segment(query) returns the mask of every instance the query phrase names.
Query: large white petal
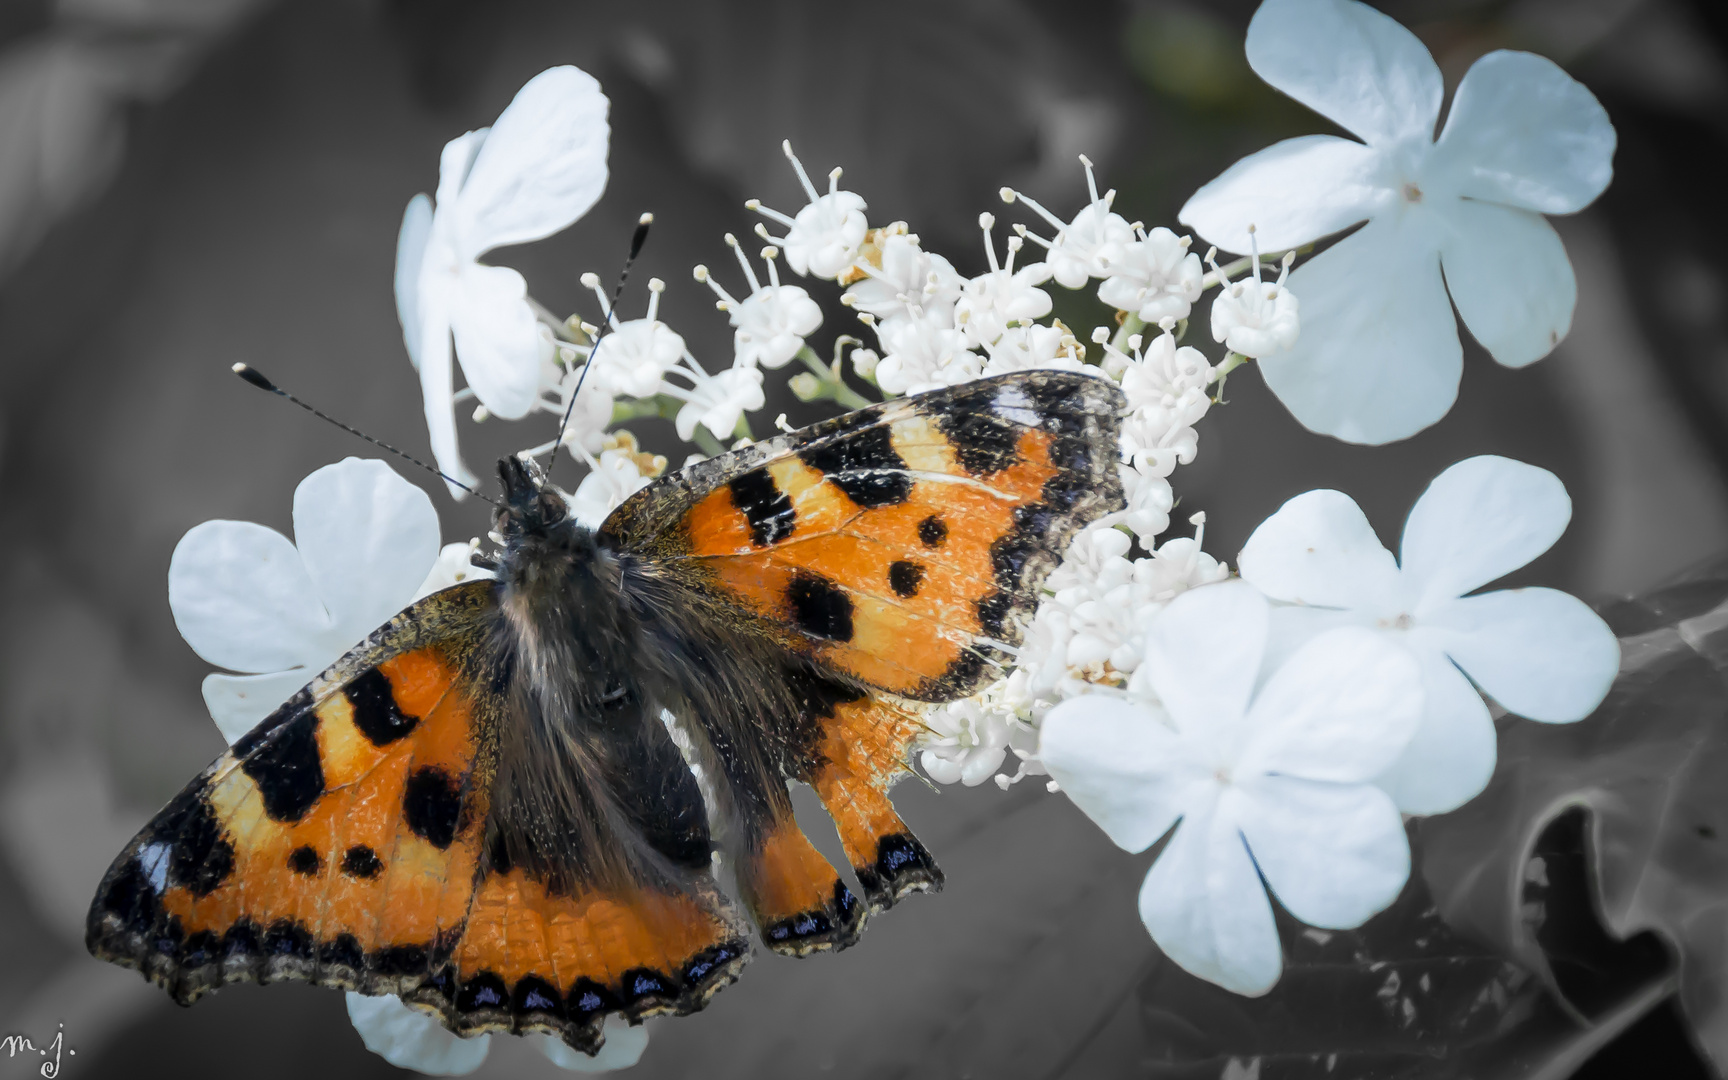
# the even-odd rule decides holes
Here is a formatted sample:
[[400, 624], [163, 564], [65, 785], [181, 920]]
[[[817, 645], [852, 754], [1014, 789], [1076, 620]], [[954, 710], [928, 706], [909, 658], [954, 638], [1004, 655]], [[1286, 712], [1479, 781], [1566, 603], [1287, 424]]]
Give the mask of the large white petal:
[[1357, 504], [1346, 493], [1320, 488], [1294, 496], [1253, 531], [1237, 558], [1240, 577], [1273, 599], [1311, 606], [1352, 609], [1375, 613], [1397, 606], [1403, 598], [1398, 566]]
[[471, 260], [494, 247], [540, 239], [566, 227], [588, 210], [602, 194], [607, 180], [608, 103], [596, 80], [576, 67], [562, 66], [545, 70], [525, 84], [498, 119], [473, 162], [454, 208], [460, 253]]
[[1450, 229], [1441, 247], [1442, 268], [1451, 296], [1471, 334], [1503, 365], [1519, 368], [1545, 356], [1568, 334], [1577, 296], [1576, 278], [1560, 237], [1542, 216], [1525, 211], [1471, 200], [1457, 200], [1445, 212]]
[[219, 674], [208, 675], [202, 683], [202, 693], [211, 717], [227, 742], [231, 744], [252, 730], [260, 722], [319, 673], [321, 668], [299, 667], [284, 671], [264, 674], [238, 676]]
[[417, 194], [407, 205], [399, 232], [394, 279], [394, 293], [405, 346], [412, 364], [418, 369], [420, 363], [421, 319], [420, 280], [428, 239], [431, 233], [433, 214], [430, 200], [423, 194]]
[[1190, 590], [1177, 596], [1152, 622], [1147, 635], [1145, 664], [1149, 683], [1183, 734], [1197, 737], [1223, 749], [1233, 746], [1239, 739], [1265, 646], [1269, 617], [1267, 600], [1254, 589], [1239, 581], [1227, 581]]
[[1256, 863], [1277, 898], [1295, 918], [1318, 928], [1341, 929], [1356, 927], [1391, 904], [1406, 883], [1410, 868], [1410, 852], [1400, 813], [1386, 793], [1369, 784], [1335, 784], [1284, 776], [1264, 776], [1241, 779], [1242, 793], [1253, 808], [1244, 812], [1239, 823]]
[[178, 629], [197, 654], [216, 666], [242, 672], [272, 672], [294, 667], [325, 654], [331, 622], [297, 549], [284, 535], [256, 523], [216, 520], [197, 525], [182, 538], [171, 557], [169, 572], [169, 602]]
[[318, 594], [332, 618], [335, 632], [355, 643], [407, 605], [437, 559], [440, 551], [438, 517], [428, 496], [381, 461], [351, 457], [310, 473], [296, 488], [293, 511], [296, 544]]
[[1264, 0], [1250, 23], [1245, 46], [1250, 65], [1266, 82], [1376, 146], [1433, 138], [1443, 94], [1441, 73], [1425, 46], [1415, 35], [1388, 16], [1353, 0]]
[[1478, 59], [1459, 83], [1445, 128], [1423, 170], [1450, 193], [1550, 214], [1576, 212], [1594, 200], [1610, 182], [1617, 135], [1605, 110], [1589, 90], [1548, 59], [1528, 53], [1497, 50]]
[[464, 184], [482, 147], [490, 133], [490, 127], [467, 132], [448, 142], [441, 152], [439, 178], [436, 194], [437, 207], [443, 212], [439, 215], [438, 226], [446, 232], [450, 231], [454, 212]]
[[352, 1023], [367, 1048], [397, 1067], [440, 1076], [466, 1075], [478, 1069], [486, 1058], [490, 1045], [490, 1035], [467, 1038], [458, 1037], [433, 1018], [406, 1005], [393, 995], [368, 996], [348, 991], [346, 998], [348, 1012]]
[[1422, 628], [1481, 689], [1514, 714], [1545, 722], [1572, 722], [1586, 717], [1600, 704], [1613, 683], [1620, 664], [1620, 646], [1612, 630], [1588, 605], [1568, 594], [1548, 588], [1524, 588], [1463, 598], [1423, 616]]
[[1320, 635], [1299, 650], [1270, 677], [1254, 701], [1249, 717], [1253, 738], [1236, 765], [1240, 775], [1267, 772], [1331, 782], [1360, 783], [1372, 779], [1395, 760], [1413, 737], [1422, 715], [1421, 671], [1412, 653], [1369, 629], [1345, 626]]
[[1039, 759], [1069, 798], [1119, 846], [1131, 852], [1143, 851], [1167, 831], [1182, 812], [1184, 798], [1194, 780], [1207, 778], [1193, 763], [1175, 732], [1148, 711], [1128, 701], [1104, 694], [1087, 694], [1062, 701], [1045, 716], [1040, 729]]
[[1282, 971], [1282, 952], [1270, 904], [1237, 826], [1227, 807], [1212, 806], [1193, 810], [1181, 822], [1144, 881], [1139, 897], [1139, 912], [1152, 937], [1167, 956], [1189, 972], [1239, 994], [1258, 997], [1274, 987]]
[[638, 1063], [649, 1042], [649, 1033], [646, 1025], [631, 1025], [616, 1013], [606, 1016], [603, 1027], [604, 1042], [598, 1053], [591, 1057], [570, 1047], [560, 1039], [549, 1035], [527, 1036], [552, 1063], [567, 1070], [582, 1073], [599, 1073], [630, 1068]]
[[543, 345], [536, 316], [526, 301], [526, 284], [521, 274], [510, 268], [468, 263], [462, 267], [457, 281], [450, 289], [448, 300], [456, 352], [469, 386], [492, 414], [505, 419], [519, 419], [528, 413], [538, 396], [542, 367]]
[[1349, 442], [1378, 445], [1407, 437], [1441, 419], [1455, 400], [1462, 367], [1462, 348], [1440, 271], [1438, 225], [1428, 212], [1405, 211], [1383, 215], [1294, 270], [1287, 285], [1301, 303], [1301, 335], [1292, 347], [1259, 360], [1268, 385], [1304, 427]]
[[1497, 755], [1496, 732], [1487, 708], [1473, 684], [1435, 647], [1414, 648], [1422, 669], [1424, 696], [1423, 719], [1410, 743], [1390, 768], [1374, 781], [1390, 795], [1400, 810], [1410, 814], [1440, 814], [1457, 808], [1483, 790], [1492, 774]]
[[[436, 464], [446, 476], [470, 487], [478, 485], [478, 479], [464, 463], [460, 454], [455, 418], [451, 333], [444, 304], [440, 301], [422, 306], [421, 357], [419, 371], [430, 444]], [[446, 485], [453, 498], [462, 499], [468, 494], [454, 482]], [[429, 300], [423, 291], [422, 300]]]
[[1415, 504], [1406, 522], [1400, 552], [1404, 577], [1416, 603], [1412, 614], [1423, 620], [1430, 605], [1442, 604], [1517, 570], [1548, 550], [1563, 533], [1570, 519], [1571, 502], [1560, 479], [1545, 469], [1495, 455], [1480, 455], [1453, 464], [1436, 477]]
[[1397, 195], [1386, 181], [1382, 155], [1363, 144], [1334, 136], [1314, 135], [1285, 140], [1240, 160], [1191, 196], [1179, 213], [1179, 220], [1211, 243], [1227, 251], [1247, 253], [1251, 248], [1248, 226], [1255, 226], [1254, 242], [1262, 252], [1278, 251], [1309, 243], [1363, 221]]

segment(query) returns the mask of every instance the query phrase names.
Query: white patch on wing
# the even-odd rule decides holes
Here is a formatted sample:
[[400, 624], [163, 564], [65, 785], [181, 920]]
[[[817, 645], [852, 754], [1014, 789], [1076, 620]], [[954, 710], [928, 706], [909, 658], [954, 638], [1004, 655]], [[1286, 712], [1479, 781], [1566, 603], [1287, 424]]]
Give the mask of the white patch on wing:
[[999, 389], [993, 401], [992, 411], [1000, 417], [1031, 428], [1041, 427], [1042, 416], [1019, 386], [1010, 384]]
[[172, 846], [166, 843], [157, 842], [142, 847], [136, 855], [137, 861], [155, 892], [159, 894], [165, 889], [167, 868]]

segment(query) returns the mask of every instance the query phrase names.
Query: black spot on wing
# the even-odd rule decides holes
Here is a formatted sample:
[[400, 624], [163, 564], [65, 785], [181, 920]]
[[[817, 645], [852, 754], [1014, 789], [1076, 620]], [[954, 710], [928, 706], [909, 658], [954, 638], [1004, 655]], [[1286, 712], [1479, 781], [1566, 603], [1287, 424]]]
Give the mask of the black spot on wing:
[[567, 997], [567, 1014], [575, 1021], [585, 1021], [603, 1013], [619, 1010], [622, 1006], [620, 1000], [607, 987], [588, 977], [581, 977], [576, 980]]
[[799, 571], [788, 584], [786, 594], [794, 621], [802, 631], [812, 636], [829, 640], [850, 641], [853, 635], [853, 605], [849, 596], [828, 578], [810, 571]]
[[205, 798], [203, 790], [190, 789], [175, 798], [152, 834], [158, 841], [172, 845], [167, 866], [167, 880], [186, 889], [196, 897], [206, 896], [228, 878], [234, 867], [234, 850]]
[[406, 822], [414, 833], [441, 849], [449, 848], [458, 829], [462, 810], [462, 795], [456, 780], [441, 768], [424, 766], [411, 773], [405, 785], [403, 808]]
[[912, 478], [906, 474], [906, 464], [892, 445], [892, 431], [888, 425], [877, 425], [836, 437], [831, 441], [803, 451], [799, 456], [805, 464], [820, 471], [853, 502], [862, 508], [873, 508], [904, 503], [912, 491]]
[[406, 715], [400, 710], [387, 677], [375, 668], [364, 673], [344, 688], [343, 693], [353, 708], [353, 721], [362, 733], [376, 746], [383, 746], [406, 736], [417, 726], [420, 718]]
[[356, 937], [345, 932], [332, 940], [321, 944], [318, 950], [319, 964], [326, 968], [341, 968], [357, 974], [364, 969], [364, 953]]
[[926, 547], [934, 549], [940, 547], [946, 540], [949, 530], [945, 521], [938, 515], [933, 514], [919, 521], [918, 532], [921, 543]]
[[347, 849], [342, 862], [342, 870], [347, 875], [364, 879], [376, 877], [382, 870], [384, 865], [373, 849], [365, 845], [356, 845]]
[[264, 935], [263, 952], [267, 957], [288, 957], [309, 962], [316, 957], [311, 933], [299, 922], [289, 919], [280, 919], [273, 923]]
[[673, 1001], [678, 995], [679, 989], [674, 981], [666, 975], [650, 968], [641, 967], [626, 971], [620, 981], [621, 996], [625, 1007], [635, 1006], [645, 1001], [658, 1003]]
[[744, 515], [750, 524], [753, 544], [760, 547], [770, 546], [792, 533], [796, 523], [795, 511], [788, 496], [780, 490], [773, 478], [766, 469], [758, 469], [734, 478], [728, 485], [734, 506]]
[[958, 462], [967, 473], [976, 477], [988, 477], [1013, 465], [1018, 457], [1017, 448], [1023, 429], [984, 412], [965, 409], [936, 415], [936, 421], [939, 429], [952, 445]]
[[481, 971], [463, 983], [456, 994], [456, 1007], [458, 1011], [467, 1012], [504, 1008], [508, 1002], [508, 991], [501, 977], [490, 971]]
[[925, 567], [920, 564], [905, 560], [898, 560], [889, 565], [888, 580], [895, 593], [902, 598], [916, 597], [926, 573]]
[[315, 713], [305, 712], [271, 732], [256, 744], [256, 748], [241, 761], [241, 769], [258, 786], [267, 814], [276, 821], [298, 821], [323, 794], [324, 782], [318, 745], [315, 734], [318, 718]]
[[310, 846], [302, 845], [292, 851], [288, 857], [287, 863], [294, 872], [304, 876], [313, 876], [318, 873], [322, 865], [322, 861], [316, 851]]
[[700, 986], [704, 980], [733, 961], [745, 955], [747, 948], [743, 943], [734, 941], [720, 944], [701, 951], [684, 963], [681, 974], [684, 982], [691, 987]]
[[550, 983], [537, 975], [530, 974], [520, 978], [512, 989], [510, 1006], [513, 1013], [519, 1016], [530, 1014], [543, 1014], [559, 1020], [566, 1016], [561, 992]]

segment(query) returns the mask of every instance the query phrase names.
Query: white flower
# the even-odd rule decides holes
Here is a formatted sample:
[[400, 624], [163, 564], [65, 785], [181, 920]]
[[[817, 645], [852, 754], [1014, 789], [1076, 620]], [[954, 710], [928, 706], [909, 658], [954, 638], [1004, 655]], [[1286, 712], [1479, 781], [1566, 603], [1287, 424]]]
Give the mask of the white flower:
[[1104, 252], [1107, 262], [1105, 279], [1097, 291], [1100, 300], [1120, 310], [1135, 314], [1146, 323], [1157, 324], [1166, 319], [1188, 319], [1192, 305], [1202, 294], [1205, 274], [1199, 256], [1189, 250], [1190, 237], [1178, 237], [1171, 230], [1161, 227], [1106, 246]]
[[436, 461], [447, 474], [472, 487], [478, 481], [460, 459], [454, 416], [451, 338], [470, 388], [491, 414], [508, 419], [521, 418], [533, 408], [541, 390], [543, 344], [522, 276], [513, 269], [483, 265], [477, 260], [493, 248], [540, 239], [569, 226], [597, 201], [607, 181], [608, 103], [592, 76], [567, 65], [542, 72], [526, 83], [492, 128], [470, 132], [445, 145], [435, 207], [422, 194], [409, 203], [398, 239], [396, 297], [406, 348], [421, 377], [426, 416]]
[[913, 394], [978, 378], [984, 358], [968, 350], [969, 340], [964, 331], [943, 325], [944, 321], [932, 313], [919, 316], [904, 316], [888, 320], [876, 326], [883, 354], [874, 370], [875, 381], [882, 390], [895, 394]]
[[734, 236], [726, 233], [725, 241], [734, 251], [752, 291], [742, 302], [735, 299], [713, 280], [705, 266], [698, 265], [692, 272], [696, 280], [708, 284], [718, 297], [717, 309], [727, 313], [735, 332], [734, 339], [736, 364], [778, 369], [791, 360], [804, 346], [804, 339], [821, 325], [821, 309], [802, 287], [779, 284], [776, 265], [777, 249], [765, 247], [760, 253], [767, 266], [770, 284], [763, 287]]
[[[471, 1074], [485, 1062], [493, 1036], [484, 1034], [468, 1038], [459, 1037], [431, 1017], [405, 1005], [394, 995], [368, 996], [349, 991], [345, 998], [350, 1019], [368, 1049], [397, 1067], [439, 1077]], [[521, 1035], [557, 1066], [574, 1072], [597, 1073], [629, 1068], [639, 1061], [649, 1041], [646, 1026], [632, 1026], [616, 1015], [609, 1015], [604, 1022], [602, 1047], [593, 1058], [570, 1048], [560, 1040], [543, 1034]]]
[[[610, 329], [593, 346], [574, 346], [574, 351], [595, 367], [584, 387], [584, 393], [591, 387], [609, 395], [649, 398], [660, 392], [662, 379], [687, 353], [686, 340], [657, 318], [660, 299], [666, 284], [656, 277], [649, 281], [650, 298], [646, 315], [640, 319], [619, 322], [613, 312]], [[611, 305], [597, 274], [583, 274], [582, 284], [594, 291], [605, 313]], [[574, 389], [576, 380], [566, 376], [565, 381]], [[607, 413], [610, 418], [610, 400]]]
[[210, 674], [202, 691], [213, 718], [230, 743], [247, 732], [281, 703], [411, 601], [439, 558], [439, 521], [428, 497], [381, 462], [351, 457], [311, 473], [297, 487], [293, 502], [294, 543], [275, 530], [249, 522], [215, 520], [193, 527], [176, 546], [169, 568], [169, 602], [178, 629], [197, 654], [214, 665], [247, 675]]
[[621, 443], [613, 448], [603, 450], [571, 497], [573, 519], [591, 529], [598, 529], [609, 513], [630, 496], [651, 482], [652, 476], [644, 474], [639, 463], [634, 438], [626, 444]]
[[966, 283], [955, 306], [954, 324], [965, 332], [969, 340], [980, 347], [992, 344], [1014, 323], [1030, 323], [1051, 313], [1052, 301], [1048, 293], [1036, 287], [1049, 279], [1050, 271], [1045, 263], [1032, 263], [1016, 271], [1013, 263], [1024, 242], [1018, 236], [1008, 239], [1008, 257], [1005, 265], [999, 265], [991, 236], [994, 218], [986, 213], [979, 217], [990, 270]]
[[1098, 369], [1084, 364], [1084, 349], [1065, 326], [1028, 323], [1008, 328], [987, 350], [989, 358], [980, 373], [985, 377], [1025, 370], [1042, 369], [1081, 371], [1098, 374]]
[[851, 267], [864, 241], [868, 227], [865, 215], [866, 203], [858, 194], [837, 188], [842, 169], [836, 168], [829, 173], [830, 186], [827, 194], [819, 195], [788, 141], [784, 141], [782, 147], [810, 201], [794, 218], [761, 205], [757, 199], [748, 200], [746, 206], [787, 227], [789, 232], [785, 238], [771, 238], [763, 226], [757, 225], [758, 234], [783, 248], [792, 269], [798, 274], [833, 280]]
[[[1140, 334], [1129, 336], [1129, 353], [1125, 354], [1110, 343], [1108, 331], [1098, 327], [1093, 338], [1104, 347], [1103, 370], [1118, 375], [1132, 411], [1122, 420], [1121, 447], [1136, 471], [1162, 477], [1168, 477], [1177, 464], [1191, 464], [1197, 453], [1198, 433], [1193, 426], [1206, 414], [1212, 402], [1204, 391], [1214, 378], [1214, 370], [1199, 350], [1186, 346], [1178, 347], [1171, 333], [1158, 334], [1143, 351]], [[1174, 319], [1165, 317], [1164, 325], [1173, 325]]]
[[1432, 138], [1443, 95], [1441, 72], [1418, 39], [1387, 16], [1353, 0], [1265, 0], [1248, 27], [1248, 62], [1266, 81], [1357, 135], [1361, 142], [1321, 134], [1286, 140], [1241, 161], [1194, 194], [1179, 219], [1222, 249], [1246, 253], [1252, 224], [1266, 250], [1292, 249], [1368, 220], [1367, 226], [1311, 259], [1292, 275], [1291, 286], [1303, 299], [1304, 334], [1296, 345], [1261, 362], [1267, 383], [1299, 420], [1312, 430], [1358, 443], [1382, 443], [1409, 436], [1444, 416], [1456, 396], [1462, 357], [1452, 304], [1472, 333], [1501, 364], [1523, 366], [1547, 354], [1569, 329], [1577, 288], [1563, 245], [1542, 215], [1575, 212], [1591, 202], [1609, 183], [1615, 134], [1607, 115], [1589, 91], [1548, 60], [1524, 52], [1494, 51], [1479, 59], [1462, 78], [1440, 139]]
[[1619, 668], [1619, 648], [1613, 632], [1589, 607], [1568, 594], [1541, 587], [1466, 595], [1537, 558], [1563, 533], [1571, 513], [1570, 501], [1559, 479], [1545, 470], [1501, 457], [1479, 456], [1456, 463], [1438, 476], [1412, 509], [1404, 530], [1401, 566], [1381, 544], [1357, 504], [1340, 492], [1319, 489], [1296, 496], [1254, 531], [1240, 555], [1241, 576], [1268, 596], [1299, 607], [1280, 608], [1274, 622], [1283, 648], [1322, 627], [1345, 623], [1371, 627], [1412, 654], [1420, 664], [1428, 699], [1420, 730], [1409, 750], [1377, 780], [1407, 813], [1441, 813], [1460, 805], [1484, 789], [1496, 758], [1495, 729], [1474, 684], [1514, 714], [1546, 722], [1571, 722], [1590, 714], [1605, 696]]
[[917, 237], [901, 232], [884, 232], [876, 245], [877, 260], [859, 259], [854, 266], [861, 276], [841, 298], [843, 304], [881, 320], [907, 316], [943, 319], [952, 327], [952, 311], [964, 283], [949, 261], [941, 255], [922, 251]]
[[1001, 188], [1000, 195], [1004, 202], [1022, 201], [1058, 230], [1054, 239], [1047, 241], [1017, 225], [1016, 232], [1048, 249], [1046, 261], [1056, 282], [1069, 290], [1081, 288], [1092, 277], [1104, 277], [1112, 272], [1112, 248], [1134, 242], [1134, 231], [1127, 221], [1111, 211], [1115, 190], [1099, 197], [1092, 162], [1083, 154], [1078, 157], [1085, 170], [1090, 202], [1067, 224], [1036, 201], [1010, 188]]
[[743, 413], [761, 408], [765, 403], [762, 371], [752, 366], [735, 366], [714, 376], [698, 375], [684, 367], [677, 370], [693, 379], [694, 386], [688, 391], [668, 385], [663, 392], [686, 401], [674, 420], [679, 438], [690, 441], [698, 424], [704, 426], [718, 439], [730, 438]]
[[1227, 583], [1179, 595], [1153, 624], [1144, 662], [1129, 697], [1092, 693], [1060, 703], [1043, 719], [1039, 751], [1044, 765], [1070, 798], [1125, 850], [1139, 852], [1174, 830], [1140, 892], [1140, 915], [1158, 947], [1186, 970], [1240, 994], [1263, 995], [1281, 975], [1281, 951], [1266, 886], [1292, 915], [1308, 924], [1333, 930], [1357, 926], [1394, 901], [1409, 874], [1409, 852], [1400, 815], [1388, 796], [1369, 781], [1407, 745], [1420, 714], [1422, 691], [1417, 666], [1406, 653], [1359, 628], [1337, 628], [1310, 641], [1255, 689], [1267, 638], [1268, 604], [1245, 584]]
[[1221, 288], [1214, 300], [1211, 315], [1212, 337], [1233, 352], [1250, 358], [1263, 358], [1273, 353], [1292, 348], [1299, 337], [1299, 301], [1285, 285], [1293, 255], [1286, 254], [1277, 282], [1264, 282], [1261, 277], [1260, 260], [1255, 250], [1251, 278], [1232, 283], [1222, 269], [1216, 269]]
[[970, 787], [979, 785], [995, 773], [1006, 757], [1009, 738], [1009, 716], [968, 699], [947, 704], [931, 711], [923, 720], [929, 730], [918, 739], [917, 746], [921, 751], [920, 762], [926, 774], [934, 781], [945, 784], [961, 782]]

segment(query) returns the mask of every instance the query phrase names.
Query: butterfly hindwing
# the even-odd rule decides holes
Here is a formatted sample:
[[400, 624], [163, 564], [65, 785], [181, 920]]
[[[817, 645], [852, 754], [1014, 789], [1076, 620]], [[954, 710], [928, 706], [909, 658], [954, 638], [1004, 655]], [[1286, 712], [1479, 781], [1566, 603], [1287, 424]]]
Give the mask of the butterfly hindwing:
[[[139, 970], [185, 1003], [228, 982], [296, 979], [369, 993], [397, 993], [459, 1031], [550, 1031], [583, 1050], [595, 1050], [605, 1013], [691, 1012], [734, 976], [747, 954], [736, 922], [705, 871], [665, 870], [552, 883], [534, 866], [509, 866], [489, 821], [503, 738], [511, 731], [497, 680], [499, 657], [488, 651], [497, 606], [492, 582], [475, 582], [436, 594], [399, 615], [237, 743], [168, 805], [119, 856], [104, 879], [89, 914], [86, 940], [93, 954]], [[625, 860], [642, 841], [631, 835], [606, 835]], [[645, 789], [608, 792], [616, 803], [651, 802]], [[586, 865], [609, 861], [575, 850], [564, 861]], [[639, 778], [611, 770], [603, 781], [626, 786]]]

